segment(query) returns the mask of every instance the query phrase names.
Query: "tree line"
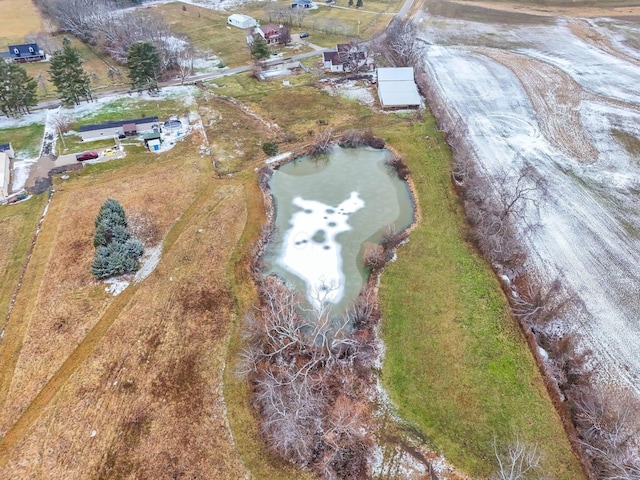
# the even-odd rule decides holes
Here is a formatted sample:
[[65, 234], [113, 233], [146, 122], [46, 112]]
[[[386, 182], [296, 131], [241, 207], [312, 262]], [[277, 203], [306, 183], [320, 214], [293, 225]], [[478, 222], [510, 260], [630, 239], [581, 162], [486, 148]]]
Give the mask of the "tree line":
[[[97, 47], [118, 63], [126, 67], [130, 85], [137, 90], [158, 91], [158, 80], [171, 73], [177, 73], [184, 80], [193, 70], [194, 51], [186, 38], [176, 36], [160, 16], [149, 12], [125, 11], [121, 9], [141, 2], [134, 0], [128, 1], [100, 0], [36, 0], [36, 4], [46, 17], [55, 23], [60, 31], [69, 33], [84, 42]], [[93, 99], [90, 76], [83, 68], [84, 61], [78, 49], [65, 37], [61, 48], [52, 53], [48, 76], [64, 106], [71, 106]], [[40, 75], [37, 80], [29, 76], [23, 65], [0, 62], [0, 112], [8, 117], [26, 113], [37, 104], [37, 87], [39, 83], [44, 84], [44, 76]], [[119, 67], [111, 65], [108, 74], [110, 78], [123, 77]]]
[[[51, 80], [63, 105], [68, 106], [76, 105], [83, 101], [93, 101], [93, 96], [90, 77], [83, 68], [84, 60], [77, 48], [72, 45], [70, 40], [66, 36], [63, 40], [63, 47], [55, 52], [51, 57], [48, 72]], [[31, 107], [37, 105], [37, 95], [36, 91], [38, 82], [28, 75], [24, 67], [18, 64], [0, 61], [0, 110], [4, 115], [11, 116], [29, 113]], [[158, 80], [161, 70], [161, 58], [159, 53], [152, 43], [142, 41], [133, 43], [129, 48], [126, 58], [126, 63], [130, 83], [133, 88], [139, 90], [148, 90], [153, 92], [158, 90]]]

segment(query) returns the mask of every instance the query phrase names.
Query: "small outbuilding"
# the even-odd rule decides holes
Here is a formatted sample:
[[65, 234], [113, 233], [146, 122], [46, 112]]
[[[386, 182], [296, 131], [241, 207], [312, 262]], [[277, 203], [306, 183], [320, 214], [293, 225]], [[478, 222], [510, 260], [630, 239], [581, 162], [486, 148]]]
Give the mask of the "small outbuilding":
[[422, 100], [415, 83], [413, 68], [409, 67], [403, 67], [399, 68], [377, 68], [378, 95], [381, 106], [386, 109], [396, 109], [417, 108], [421, 106]]
[[145, 144], [145, 147], [151, 151], [158, 151], [162, 142], [161, 134], [158, 130], [153, 132], [149, 132], [142, 135], [142, 138]]
[[257, 26], [257, 21], [253, 18], [247, 15], [241, 14], [233, 14], [228, 17], [227, 23], [230, 25], [235, 26], [242, 29], [251, 28]]

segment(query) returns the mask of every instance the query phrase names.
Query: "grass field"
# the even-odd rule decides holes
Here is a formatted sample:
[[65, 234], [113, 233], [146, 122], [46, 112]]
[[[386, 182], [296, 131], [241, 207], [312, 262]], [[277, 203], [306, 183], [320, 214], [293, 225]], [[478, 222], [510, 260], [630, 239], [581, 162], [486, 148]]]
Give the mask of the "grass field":
[[0, 143], [11, 143], [17, 158], [32, 158], [38, 156], [42, 143], [44, 132], [44, 125], [40, 124], [33, 124], [28, 126], [12, 128], [0, 129]]
[[[449, 155], [429, 118], [423, 124], [417, 115], [378, 114], [363, 105], [318, 90], [313, 75], [293, 76], [291, 88], [277, 81], [258, 83], [245, 74], [219, 80], [211, 91], [236, 97], [271, 126], [211, 93], [196, 98], [209, 143], [197, 131], [170, 151], [159, 155], [132, 148], [124, 160], [91, 165], [54, 184], [55, 192], [0, 348], [0, 459], [0, 478], [25, 478], [46, 470], [49, 478], [161, 478], [165, 475], [206, 478], [242, 478], [249, 470], [255, 478], [305, 478], [300, 472], [272, 458], [261, 444], [245, 381], [233, 373], [243, 341], [237, 329], [256, 296], [245, 269], [248, 248], [260, 231], [265, 214], [254, 171], [264, 156], [259, 145], [266, 139], [277, 139], [282, 153], [309, 139], [323, 128], [370, 127], [404, 155], [414, 173], [423, 220], [381, 280], [387, 354], [383, 379], [402, 416], [408, 420], [456, 465], [480, 477], [493, 469], [492, 436], [506, 440], [516, 435], [539, 443], [546, 456], [547, 474], [556, 478], [580, 478], [561, 427], [523, 340], [506, 314], [505, 303], [489, 269], [464, 241], [464, 222], [448, 178]], [[160, 266], [149, 278], [112, 298], [91, 275], [93, 219], [106, 197], [118, 198], [151, 245], [163, 243]], [[105, 121], [113, 116], [147, 114], [186, 108], [176, 99], [142, 104], [124, 99], [82, 122]], [[32, 220], [23, 219], [8, 230], [2, 260], [18, 253], [19, 231], [28, 237]], [[210, 156], [201, 153], [206, 145], [222, 169], [214, 173]]]
[[[352, 37], [357, 37], [359, 33], [361, 39], [366, 40], [370, 39], [384, 28], [392, 18], [392, 14], [399, 9], [402, 2], [398, 1], [387, 1], [374, 0], [364, 3], [363, 9], [350, 8], [334, 8], [323, 5], [316, 9], [309, 10], [304, 17], [301, 25], [294, 24], [291, 28], [292, 33], [308, 32], [312, 34], [308, 41], [326, 48], [335, 47], [335, 43], [343, 43]], [[265, 14], [265, 9], [272, 5], [255, 2], [243, 6], [237, 13], [245, 13], [266, 23], [268, 19]], [[341, 0], [336, 5], [343, 7], [347, 7], [347, 1]], [[278, 3], [281, 7], [291, 4], [282, 0]]]
[[[304, 139], [308, 130], [319, 131], [318, 119], [323, 119], [336, 131], [361, 125], [370, 127], [403, 154], [413, 171], [423, 218], [419, 227], [412, 233], [409, 244], [398, 251], [398, 258], [383, 275], [381, 288], [384, 317], [383, 330], [387, 349], [383, 380], [398, 408], [399, 413], [427, 437], [431, 446], [441, 451], [456, 465], [478, 477], [486, 477], [495, 467], [492, 444], [494, 435], [502, 442], [513, 440], [516, 435], [539, 446], [544, 452], [547, 473], [555, 478], [581, 478], [579, 467], [571, 452], [560, 421], [553, 408], [527, 346], [514, 322], [508, 317], [505, 300], [491, 271], [466, 242], [463, 216], [449, 181], [450, 154], [430, 118], [421, 123], [414, 115], [379, 115], [358, 104], [330, 96], [314, 87], [308, 76], [293, 77], [293, 88], [282, 87], [279, 82], [257, 83], [242, 75], [220, 81], [226, 86], [216, 91], [232, 94], [271, 121]], [[411, 279], [411, 287], [407, 289], [407, 278]], [[279, 149], [286, 152], [286, 144]]]
[[0, 244], [4, 246], [0, 251], [0, 270], [2, 274], [0, 284], [0, 322], [4, 326], [4, 320], [9, 308], [10, 301], [19, 277], [39, 219], [47, 199], [46, 195], [40, 195], [28, 201], [16, 205], [0, 207]]
[[243, 65], [249, 62], [251, 58], [246, 42], [246, 31], [226, 25], [229, 12], [215, 11], [187, 4], [184, 12], [181, 3], [170, 3], [156, 7], [156, 11], [160, 12], [174, 31], [188, 36], [196, 49], [204, 52], [208, 52], [221, 58], [225, 65], [232, 67]]
[[424, 433], [432, 447], [444, 453], [449, 460], [476, 478], [486, 478], [492, 471], [494, 437], [501, 448], [517, 437], [543, 451], [545, 473], [552, 478], [581, 478], [579, 466], [572, 455], [561, 424], [546, 393], [541, 377], [515, 323], [508, 315], [505, 300], [498, 284], [488, 266], [465, 241], [465, 227], [460, 206], [450, 184], [450, 152], [430, 118], [408, 129], [387, 130], [388, 141], [398, 149], [411, 169], [423, 220], [411, 234], [409, 243], [399, 249], [397, 262], [390, 264], [383, 275], [380, 293], [384, 318], [382, 333], [387, 348], [382, 378], [401, 416]]
[[8, 44], [19, 44], [24, 43], [26, 34], [37, 32], [42, 31], [42, 22], [40, 14], [38, 10], [30, 0], [0, 0], [0, 51], [7, 51]]

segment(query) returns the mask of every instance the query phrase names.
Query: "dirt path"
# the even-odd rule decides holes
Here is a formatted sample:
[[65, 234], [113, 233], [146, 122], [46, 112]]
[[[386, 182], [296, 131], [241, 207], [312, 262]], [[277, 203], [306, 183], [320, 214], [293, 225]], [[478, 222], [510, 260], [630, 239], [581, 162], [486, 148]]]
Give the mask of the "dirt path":
[[609, 39], [586, 21], [585, 19], [567, 19], [568, 25], [572, 33], [577, 37], [589, 44], [609, 54], [617, 57], [634, 64], [640, 67], [640, 60], [625, 53], [614, 47]]
[[[129, 303], [136, 293], [141, 284], [135, 284], [130, 286], [113, 301], [101, 318], [64, 362], [55, 374], [50, 379], [0, 441], [0, 466], [6, 462], [8, 453], [25, 434], [75, 371], [79, 368], [94, 350], [122, 311]], [[197, 196], [195, 201], [188, 208], [172, 228], [167, 235], [163, 251], [168, 252], [181, 233], [188, 225], [193, 216], [210, 197], [215, 185], [214, 183], [209, 183]], [[15, 348], [7, 350], [11, 353], [11, 358], [17, 359], [21, 343], [20, 332], [15, 332], [10, 338]], [[3, 385], [9, 385], [11, 379], [7, 378], [3, 381]]]

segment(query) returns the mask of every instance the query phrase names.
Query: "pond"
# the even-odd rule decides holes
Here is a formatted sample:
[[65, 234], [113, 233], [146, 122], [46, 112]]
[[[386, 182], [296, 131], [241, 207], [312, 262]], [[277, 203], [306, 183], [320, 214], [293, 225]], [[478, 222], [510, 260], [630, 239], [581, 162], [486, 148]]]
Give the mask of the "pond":
[[369, 273], [364, 265], [363, 254], [366, 242], [379, 243], [389, 227], [401, 232], [412, 223], [414, 216], [409, 188], [385, 162], [392, 157], [391, 151], [368, 148], [346, 149], [335, 147], [328, 155], [320, 158], [303, 157], [282, 166], [273, 174], [270, 183], [276, 214], [276, 232], [265, 255], [265, 273], [278, 275], [297, 291], [304, 293], [310, 304], [317, 308], [326, 301], [334, 311], [341, 311], [357, 296], [366, 282]]

